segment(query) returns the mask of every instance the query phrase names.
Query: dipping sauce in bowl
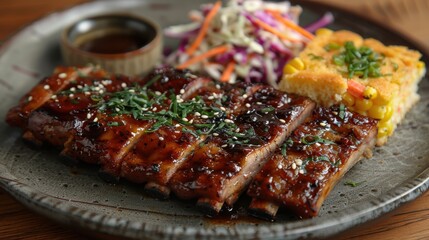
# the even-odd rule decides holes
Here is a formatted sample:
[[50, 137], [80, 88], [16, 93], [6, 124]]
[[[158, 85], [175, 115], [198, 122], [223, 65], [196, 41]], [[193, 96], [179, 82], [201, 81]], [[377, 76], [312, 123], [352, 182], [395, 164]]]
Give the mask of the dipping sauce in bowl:
[[149, 43], [151, 39], [141, 34], [133, 32], [119, 32], [115, 33], [112, 33], [105, 35], [94, 37], [94, 39], [90, 39], [81, 43], [78, 46], [81, 50], [94, 53], [105, 54], [116, 54], [130, 52], [141, 48]]
[[80, 20], [64, 30], [61, 41], [63, 56], [65, 62], [69, 65], [85, 65], [89, 63], [95, 64], [115, 73], [131, 75], [138, 75], [145, 74], [155, 66], [160, 60], [162, 47], [162, 38], [160, 32], [159, 27], [151, 21], [142, 17], [126, 14], [111, 14], [91, 17]]

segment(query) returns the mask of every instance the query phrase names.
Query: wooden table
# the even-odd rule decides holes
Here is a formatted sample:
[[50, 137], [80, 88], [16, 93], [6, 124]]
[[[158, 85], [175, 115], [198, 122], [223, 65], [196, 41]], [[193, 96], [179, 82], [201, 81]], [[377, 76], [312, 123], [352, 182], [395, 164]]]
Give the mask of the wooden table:
[[[336, 239], [429, 239], [429, 191], [417, 199], [400, 207], [393, 211], [377, 219], [351, 229], [334, 237]], [[429, 29], [423, 25], [429, 21], [425, 10], [429, 9], [429, 0], [382, 0], [378, 1], [368, 0], [353, 1], [331, 0], [325, 0], [326, 2], [362, 13], [373, 19], [380, 20], [390, 24], [398, 30], [406, 34], [414, 40], [422, 44], [425, 48], [429, 50]], [[20, 204], [4, 191], [0, 189], [0, 239], [90, 239], [71, 228], [62, 226], [32, 212]], [[40, 0], [36, 1], [20, 0], [0, 0], [0, 40], [4, 40], [25, 25], [49, 13], [64, 9], [87, 0]], [[410, 6], [404, 5], [406, 1]], [[382, 10], [386, 8], [391, 11]]]

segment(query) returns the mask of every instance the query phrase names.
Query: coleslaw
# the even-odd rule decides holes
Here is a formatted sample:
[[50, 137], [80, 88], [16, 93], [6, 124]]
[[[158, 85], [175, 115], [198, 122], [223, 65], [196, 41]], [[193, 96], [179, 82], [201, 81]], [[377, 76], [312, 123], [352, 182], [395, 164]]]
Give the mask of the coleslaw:
[[261, 82], [276, 86], [278, 81], [281, 77], [283, 68], [286, 62], [298, 54], [313, 37], [311, 33], [298, 25], [298, 19], [302, 11], [300, 6], [291, 6], [289, 2], [274, 3], [257, 0], [231, 0], [224, 7], [220, 1], [213, 4], [207, 4], [201, 5], [200, 9], [191, 11], [189, 15], [192, 22], [188, 24], [168, 27], [164, 31], [166, 36], [180, 39], [179, 47], [165, 58], [165, 63], [181, 69], [188, 68], [194, 71], [205, 73], [217, 80], [233, 83], [239, 78], [247, 82]]

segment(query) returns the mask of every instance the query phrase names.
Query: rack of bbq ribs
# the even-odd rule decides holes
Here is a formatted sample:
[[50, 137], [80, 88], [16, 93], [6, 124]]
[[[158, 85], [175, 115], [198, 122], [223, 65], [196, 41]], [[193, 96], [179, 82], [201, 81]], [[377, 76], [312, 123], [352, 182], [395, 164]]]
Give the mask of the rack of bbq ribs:
[[57, 67], [53, 75], [44, 79], [29, 91], [7, 115], [7, 122], [24, 130], [23, 138], [36, 144], [50, 144], [60, 149], [62, 155], [100, 166], [102, 171], [116, 177], [143, 184], [146, 191], [161, 199], [173, 194], [182, 199], [197, 199], [197, 205], [209, 214], [214, 215], [224, 206], [232, 206], [241, 194], [246, 194], [252, 198], [248, 212], [258, 217], [273, 219], [279, 207], [291, 209], [300, 217], [315, 217], [324, 200], [335, 184], [363, 155], [368, 156], [376, 141], [378, 121], [350, 111], [342, 104], [326, 108], [318, 106], [309, 98], [280, 91], [266, 85], [241, 83], [231, 84], [218, 82], [205, 77], [195, 75], [189, 71], [170, 68], [158, 69], [143, 79], [114, 75], [95, 67]]

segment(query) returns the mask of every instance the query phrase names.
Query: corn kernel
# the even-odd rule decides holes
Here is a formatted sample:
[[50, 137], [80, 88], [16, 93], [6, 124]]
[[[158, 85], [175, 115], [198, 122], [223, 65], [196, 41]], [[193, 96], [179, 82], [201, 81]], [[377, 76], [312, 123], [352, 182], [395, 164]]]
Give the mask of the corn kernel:
[[388, 131], [386, 128], [380, 128], [378, 129], [377, 138], [381, 138], [387, 136], [388, 134], [387, 130]]
[[377, 95], [377, 90], [375, 88], [368, 86], [367, 86], [364, 91], [363, 93], [363, 97], [366, 99], [374, 99], [376, 98], [378, 94]]
[[354, 105], [355, 103], [355, 98], [350, 94], [346, 92], [346, 93], [343, 94], [342, 99], [343, 103], [347, 106], [350, 107]]
[[355, 107], [357, 111], [366, 111], [370, 109], [372, 107], [373, 103], [371, 100], [363, 99], [357, 99], [355, 102]]
[[355, 110], [355, 112], [356, 112], [363, 116], [367, 116], [367, 112], [365, 111]]
[[393, 114], [393, 108], [391, 104], [390, 104], [386, 106], [386, 112], [383, 118], [382, 117], [382, 121], [386, 121], [390, 120]]
[[298, 70], [303, 70], [305, 68], [305, 64], [304, 63], [300, 58], [297, 57], [295, 58], [289, 61], [291, 62], [287, 63], [289, 64]]
[[373, 103], [376, 105], [387, 105], [393, 98], [395, 94], [390, 94], [389, 96], [385, 96], [388, 98], [384, 98], [379, 95], [374, 99], [373, 98]]
[[285, 65], [283, 72], [286, 74], [293, 74], [299, 72], [297, 69], [289, 64]]
[[387, 122], [379, 122], [378, 125], [379, 128], [378, 133], [378, 137], [382, 137], [391, 135], [393, 132], [394, 128], [392, 120]]
[[417, 67], [421, 69], [425, 67], [425, 63], [423, 61], [419, 61], [417, 64]]
[[386, 114], [387, 110], [387, 107], [385, 106], [373, 105], [368, 111], [368, 116], [372, 118], [379, 119], [379, 120], [384, 118]]
[[326, 35], [331, 34], [333, 31], [329, 29], [325, 28], [319, 28], [319, 29], [315, 31], [317, 32], [315, 32], [317, 36]]

